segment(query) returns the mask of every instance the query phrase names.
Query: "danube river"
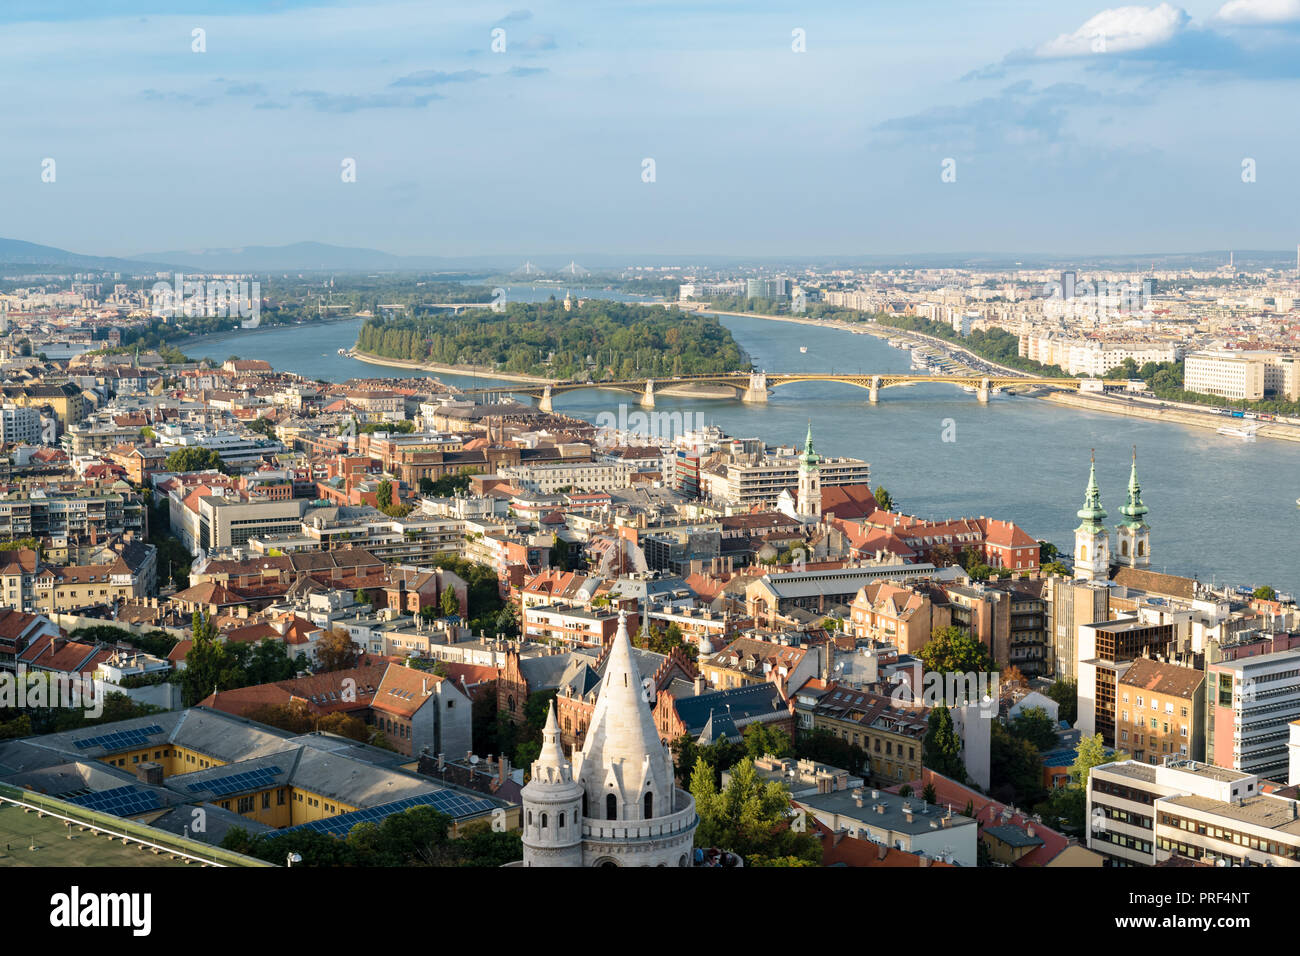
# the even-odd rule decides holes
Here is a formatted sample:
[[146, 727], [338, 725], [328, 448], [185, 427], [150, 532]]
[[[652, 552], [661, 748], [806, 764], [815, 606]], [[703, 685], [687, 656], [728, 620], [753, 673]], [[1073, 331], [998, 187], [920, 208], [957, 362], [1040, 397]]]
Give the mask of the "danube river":
[[[862, 389], [831, 383], [800, 383], [774, 389], [766, 406], [658, 395], [656, 413], [677, 413], [674, 422], [715, 424], [736, 437], [758, 436], [770, 443], [800, 443], [810, 422], [819, 453], [860, 457], [871, 463], [872, 485], [884, 484], [902, 511], [925, 517], [986, 515], [1014, 520], [1030, 534], [1070, 550], [1088, 473], [1089, 451], [1095, 447], [1102, 499], [1113, 528], [1125, 497], [1132, 445], [1137, 445], [1143, 497], [1150, 510], [1153, 569], [1190, 575], [1220, 584], [1270, 584], [1285, 592], [1300, 593], [1300, 570], [1288, 549], [1300, 526], [1300, 443], [1262, 440], [1247, 443], [1200, 428], [1069, 409], [1029, 398], [996, 395], [987, 406], [953, 386], [923, 385], [885, 389], [874, 407]], [[723, 317], [723, 321], [759, 368], [774, 371], [896, 372], [910, 369], [909, 355], [870, 335], [755, 318]], [[413, 373], [366, 364], [337, 354], [355, 343], [361, 319], [323, 325], [249, 331], [195, 339], [180, 345], [188, 355], [223, 360], [230, 356], [266, 359], [277, 368], [329, 381]], [[594, 421], [599, 414], [637, 413], [637, 395], [603, 390], [583, 390], [555, 397], [555, 409]], [[483, 377], [443, 375], [439, 379], [462, 387], [491, 384]], [[515, 300], [547, 297], [553, 290], [509, 289]]]

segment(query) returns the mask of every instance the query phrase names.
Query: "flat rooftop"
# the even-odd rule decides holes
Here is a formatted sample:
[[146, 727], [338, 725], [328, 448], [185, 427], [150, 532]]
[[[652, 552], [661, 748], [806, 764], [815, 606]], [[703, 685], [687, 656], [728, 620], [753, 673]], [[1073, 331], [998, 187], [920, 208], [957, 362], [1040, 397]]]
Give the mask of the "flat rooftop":
[[172, 867], [197, 866], [165, 853], [156, 853], [137, 844], [124, 844], [118, 839], [72, 827], [70, 840], [68, 824], [52, 816], [43, 816], [12, 805], [0, 803], [0, 867]]

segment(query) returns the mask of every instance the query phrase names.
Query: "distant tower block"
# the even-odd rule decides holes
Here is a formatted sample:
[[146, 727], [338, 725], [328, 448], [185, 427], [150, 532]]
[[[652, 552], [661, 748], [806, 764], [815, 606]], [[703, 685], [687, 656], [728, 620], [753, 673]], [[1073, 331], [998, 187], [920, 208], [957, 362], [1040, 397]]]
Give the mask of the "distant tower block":
[[1109, 576], [1109, 535], [1103, 523], [1107, 515], [1102, 506], [1095, 473], [1095, 453], [1091, 461], [1089, 482], [1085, 494], [1085, 504], [1077, 513], [1082, 522], [1075, 530], [1075, 541], [1074, 558], [1076, 579], [1088, 581], [1106, 581]]

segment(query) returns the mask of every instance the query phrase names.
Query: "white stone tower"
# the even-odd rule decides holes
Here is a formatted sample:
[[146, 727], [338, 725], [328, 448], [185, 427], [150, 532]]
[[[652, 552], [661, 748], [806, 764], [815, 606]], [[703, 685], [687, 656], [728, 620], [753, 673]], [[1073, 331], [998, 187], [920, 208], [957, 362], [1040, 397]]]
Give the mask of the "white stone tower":
[[1089, 483], [1086, 490], [1084, 506], [1076, 513], [1082, 523], [1075, 531], [1075, 547], [1074, 552], [1075, 578], [1080, 580], [1105, 582], [1109, 577], [1109, 535], [1104, 523], [1106, 512], [1102, 507], [1095, 472], [1095, 452], [1092, 458]]
[[804, 452], [800, 457], [799, 462], [796, 508], [796, 516], [806, 523], [814, 522], [820, 519], [822, 511], [822, 499], [819, 468], [819, 457], [814, 450], [811, 432], [811, 423], [809, 423]]
[[583, 862], [581, 817], [584, 794], [582, 785], [575, 780], [569, 760], [564, 755], [553, 701], [549, 708], [540, 754], [531, 767], [531, 779], [522, 792], [523, 825], [522, 838], [525, 866], [581, 866]]
[[573, 758], [573, 775], [582, 787], [583, 827], [582, 866], [690, 866], [697, 819], [692, 795], [676, 787], [670, 749], [660, 739], [651, 711], [652, 691], [644, 688], [633, 656], [624, 613], [620, 612], [618, 629], [612, 643], [582, 752]]
[[1136, 447], [1134, 446], [1132, 469], [1128, 487], [1128, 500], [1120, 509], [1124, 519], [1117, 527], [1117, 542], [1119, 563], [1136, 568], [1147, 568], [1150, 564], [1149, 526], [1144, 518], [1149, 511], [1141, 499], [1141, 490], [1136, 471]]

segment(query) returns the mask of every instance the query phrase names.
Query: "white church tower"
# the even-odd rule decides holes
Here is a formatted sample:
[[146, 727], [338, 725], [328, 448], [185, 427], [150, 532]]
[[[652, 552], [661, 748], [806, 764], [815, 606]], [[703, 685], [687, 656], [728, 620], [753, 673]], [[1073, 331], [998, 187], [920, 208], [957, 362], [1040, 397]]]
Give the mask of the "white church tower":
[[523, 866], [690, 866], [698, 818], [691, 793], [676, 786], [670, 748], [661, 741], [652, 716], [650, 690], [645, 690], [633, 656], [624, 613], [620, 613], [619, 625], [610, 650], [582, 753], [575, 755], [571, 766], [564, 756], [553, 709], [548, 716], [541, 753], [532, 766], [532, 778], [523, 791]]
[[822, 511], [822, 498], [819, 468], [819, 457], [814, 450], [811, 432], [811, 423], [809, 423], [804, 452], [799, 459], [796, 512], [796, 516], [805, 523], [812, 523], [820, 519]]
[[584, 798], [584, 789], [574, 778], [571, 766], [563, 751], [553, 700], [549, 708], [540, 754], [531, 767], [531, 779], [522, 791], [523, 811], [522, 840], [525, 866], [581, 866], [583, 855], [581, 842], [583, 829], [581, 815]]
[[1150, 564], [1150, 529], [1145, 517], [1150, 512], [1141, 499], [1141, 491], [1136, 469], [1136, 446], [1134, 446], [1131, 474], [1129, 482], [1127, 503], [1119, 509], [1124, 519], [1116, 528], [1120, 563], [1136, 568], [1147, 568]]
[[1095, 456], [1094, 452], [1090, 469], [1090, 478], [1085, 494], [1085, 504], [1077, 513], [1082, 525], [1075, 529], [1075, 545], [1074, 554], [1075, 578], [1079, 580], [1106, 582], [1109, 577], [1109, 534], [1104, 524], [1106, 513], [1101, 504], [1100, 495], [1095, 473]]

